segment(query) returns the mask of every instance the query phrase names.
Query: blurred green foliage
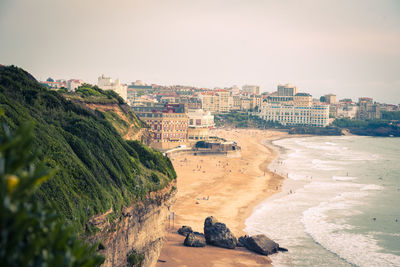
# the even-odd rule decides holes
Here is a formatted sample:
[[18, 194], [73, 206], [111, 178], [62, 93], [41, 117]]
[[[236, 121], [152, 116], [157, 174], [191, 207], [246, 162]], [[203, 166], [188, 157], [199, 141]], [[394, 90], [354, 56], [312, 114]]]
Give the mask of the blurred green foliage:
[[43, 206], [31, 197], [40, 185], [54, 175], [54, 171], [50, 171], [43, 163], [35, 165], [36, 153], [31, 153], [33, 147], [33, 129], [25, 125], [17, 129], [16, 135], [12, 134], [8, 127], [4, 126], [0, 133], [0, 238], [0, 266], [99, 266], [104, 262], [104, 258], [95, 253], [96, 245], [89, 246], [82, 241], [73, 233], [73, 229], [58, 219], [57, 215], [54, 211], [41, 207]]

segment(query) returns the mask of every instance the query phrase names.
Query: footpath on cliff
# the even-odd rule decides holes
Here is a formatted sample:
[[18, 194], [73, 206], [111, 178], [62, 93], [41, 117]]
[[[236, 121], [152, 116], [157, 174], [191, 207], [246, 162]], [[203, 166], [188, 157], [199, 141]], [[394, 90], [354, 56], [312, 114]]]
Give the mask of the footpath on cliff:
[[194, 231], [203, 232], [204, 219], [209, 216], [214, 216], [220, 221], [226, 224], [237, 237], [244, 235], [245, 220], [250, 216], [255, 206], [276, 192], [280, 190], [284, 178], [270, 172], [267, 168], [268, 164], [277, 156], [277, 152], [269, 147], [264, 146], [260, 141], [277, 139], [287, 136], [285, 132], [248, 129], [228, 130], [220, 129], [213, 133], [220, 137], [237, 142], [241, 149], [240, 155], [230, 156], [209, 155], [205, 156], [183, 155], [171, 159], [178, 176], [177, 181], [178, 192], [176, 202], [172, 210], [175, 214], [174, 226], [171, 221], [169, 232], [158, 262], [156, 266], [266, 266], [272, 261], [267, 257], [253, 253], [243, 248], [237, 248], [233, 250], [210, 246], [199, 248], [187, 247], [183, 246], [184, 237], [176, 233], [177, 229], [184, 225], [191, 226]]

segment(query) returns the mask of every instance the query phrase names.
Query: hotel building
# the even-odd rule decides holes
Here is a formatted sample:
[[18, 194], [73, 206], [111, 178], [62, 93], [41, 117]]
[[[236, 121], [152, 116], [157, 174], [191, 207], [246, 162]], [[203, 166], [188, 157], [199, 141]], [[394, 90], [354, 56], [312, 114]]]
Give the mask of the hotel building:
[[186, 145], [188, 140], [188, 117], [185, 112], [185, 108], [183, 104], [169, 104], [149, 103], [148, 105], [142, 106], [132, 107], [133, 111], [150, 127], [150, 131], [152, 138], [150, 145], [152, 147], [161, 150], [165, 150], [182, 145]]
[[275, 121], [280, 123], [283, 125], [306, 125], [319, 127], [323, 127], [329, 125], [329, 105], [323, 105], [299, 106], [265, 103], [261, 107], [261, 111], [255, 115], [257, 115], [267, 121]]

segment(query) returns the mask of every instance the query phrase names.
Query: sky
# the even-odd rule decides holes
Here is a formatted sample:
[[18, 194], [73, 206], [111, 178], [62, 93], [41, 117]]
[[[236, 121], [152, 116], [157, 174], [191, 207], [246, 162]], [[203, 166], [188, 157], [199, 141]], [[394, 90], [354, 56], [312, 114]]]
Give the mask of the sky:
[[332, 92], [339, 98], [373, 97], [377, 101], [400, 105], [400, 1], [396, 0], [241, 0], [79, 0], [0, 0], [0, 64], [20, 66], [33, 74], [37, 79], [60, 78], [68, 79], [77, 78], [95, 84], [101, 73], [129, 84], [136, 80], [165, 85], [179, 84], [210, 88], [249, 84], [260, 85], [261, 91], [274, 92], [279, 83], [289, 83], [299, 86], [299, 91], [311, 93], [315, 98]]

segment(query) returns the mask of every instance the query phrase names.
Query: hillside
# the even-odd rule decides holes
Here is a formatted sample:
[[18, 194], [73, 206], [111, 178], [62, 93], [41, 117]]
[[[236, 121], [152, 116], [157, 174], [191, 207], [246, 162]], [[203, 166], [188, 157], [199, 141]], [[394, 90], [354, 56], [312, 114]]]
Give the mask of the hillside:
[[145, 125], [132, 111], [130, 107], [113, 91], [105, 91], [96, 86], [92, 86], [85, 83], [74, 92], [67, 92], [61, 89], [59, 91], [65, 98], [82, 107], [100, 111], [104, 114], [106, 120], [110, 122], [122, 137], [126, 140], [139, 140], [143, 133]]
[[[133, 114], [126, 116], [127, 122], [106, 110], [101, 109], [96, 101], [97, 108], [91, 109], [86, 105], [91, 101], [84, 101], [85, 105], [78, 103], [79, 98], [71, 99], [62, 96], [62, 92], [50, 91], [39, 84], [30, 74], [19, 68], [12, 67], [0, 67], [0, 109], [4, 110], [5, 115], [0, 118], [1, 123], [7, 123], [13, 129], [23, 124], [29, 123], [34, 125], [34, 149], [40, 152], [40, 161], [45, 161], [46, 165], [57, 170], [55, 177], [43, 184], [34, 197], [41, 202], [54, 206], [60, 216], [64, 218], [78, 230], [84, 228], [90, 217], [96, 214], [103, 213], [112, 208], [115, 214], [108, 215], [115, 218], [121, 211], [122, 207], [142, 198], [150, 192], [163, 188], [177, 177], [170, 161], [161, 154], [143, 145], [137, 141], [125, 141], [121, 136], [131, 131], [135, 132], [140, 131], [141, 123]], [[101, 98], [108, 99], [106, 104], [114, 107], [112, 113], [117, 106], [123, 113], [123, 104], [120, 98], [111, 92], [101, 90], [96, 93]], [[86, 226], [87, 231], [96, 230]], [[125, 121], [118, 121], [112, 124], [112, 119]], [[117, 126], [127, 124], [126, 128]]]

